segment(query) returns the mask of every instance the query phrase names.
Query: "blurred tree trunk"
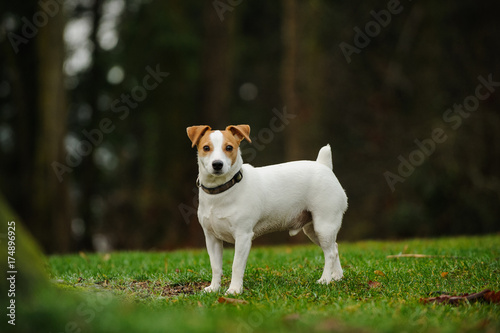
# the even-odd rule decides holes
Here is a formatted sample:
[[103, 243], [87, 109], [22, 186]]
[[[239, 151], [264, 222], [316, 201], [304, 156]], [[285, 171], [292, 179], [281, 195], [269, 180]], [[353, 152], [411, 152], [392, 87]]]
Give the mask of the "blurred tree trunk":
[[36, 142], [36, 152], [33, 190], [32, 194], [34, 210], [34, 215], [30, 219], [32, 223], [31, 228], [34, 234], [46, 251], [51, 252], [60, 252], [69, 251], [71, 244], [70, 219], [70, 204], [67, 181], [59, 182], [51, 166], [52, 162], [56, 161], [65, 162], [65, 151], [63, 147], [63, 140], [66, 132], [67, 114], [66, 98], [63, 83], [63, 63], [65, 51], [62, 36], [65, 21], [63, 13], [52, 17], [50, 23], [40, 29], [37, 38], [38, 76], [38, 99], [39, 127]]
[[[314, 159], [319, 149], [318, 139], [320, 135], [321, 121], [320, 117], [324, 82], [324, 62], [321, 56], [322, 52], [319, 48], [319, 28], [316, 17], [320, 17], [321, 1], [301, 2], [294, 0], [283, 0], [283, 14], [282, 29], [283, 51], [281, 81], [282, 96], [287, 113], [295, 115], [290, 121], [285, 130], [286, 142], [285, 149], [285, 157], [286, 161], [305, 159]], [[303, 242], [307, 239], [302, 233], [290, 239], [291, 244]]]
[[283, 42], [283, 55], [281, 73], [281, 81], [282, 96], [287, 113], [296, 115], [286, 127], [286, 137], [285, 156], [287, 160], [292, 160], [312, 158], [310, 147], [319, 146], [317, 139], [320, 135], [320, 116], [323, 97], [325, 64], [320, 47], [319, 35], [320, 27], [317, 18], [321, 13], [322, 1], [300, 2], [296, 0], [283, 0], [282, 38]]
[[[85, 229], [83, 235], [79, 240], [78, 249], [93, 250], [92, 235], [97, 224], [97, 217], [92, 213], [91, 204], [92, 197], [99, 193], [97, 186], [99, 174], [95, 164], [91, 155], [82, 159], [82, 163], [80, 169], [82, 179], [81, 184], [82, 197], [78, 210], [85, 224]], [[99, 128], [100, 115], [98, 112], [98, 100], [100, 87], [104, 86], [102, 80], [103, 74], [101, 69], [100, 50], [101, 52], [97, 38], [97, 33], [102, 14], [102, 10], [103, 0], [95, 0], [90, 10], [92, 15], [92, 29], [89, 38], [94, 46], [92, 53], [92, 64], [85, 83], [87, 90], [85, 91], [86, 97], [90, 104], [92, 110], [91, 117], [88, 128]]]
[[36, 84], [31, 80], [26, 80], [26, 73], [31, 73], [37, 69], [34, 64], [32, 52], [34, 49], [31, 44], [26, 46], [32, 48], [21, 54], [15, 54], [7, 41], [0, 43], [2, 46], [2, 51], [7, 63], [6, 69], [7, 75], [11, 78], [12, 90], [12, 98], [13, 104], [18, 111], [18, 116], [16, 120], [13, 124], [14, 131], [18, 139], [19, 143], [14, 160], [15, 167], [7, 169], [13, 173], [4, 180], [9, 184], [6, 188], [16, 187], [21, 190], [15, 191], [8, 191], [8, 198], [13, 208], [24, 219], [28, 221], [33, 212], [33, 208], [31, 204], [26, 204], [26, 196], [25, 189], [31, 188], [33, 184], [33, 174], [35, 143], [32, 133], [36, 133], [37, 125], [36, 103], [30, 97], [32, 92], [36, 90]]
[[[283, 42], [283, 56], [281, 72], [282, 80], [281, 87], [284, 106], [289, 113], [294, 114], [298, 114], [298, 98], [296, 89], [297, 75], [297, 4], [296, 0], [283, 0], [282, 38]], [[294, 160], [299, 153], [300, 148], [299, 138], [297, 134], [298, 128], [296, 121], [291, 121], [286, 130], [287, 142], [285, 149], [285, 156], [287, 160]]]
[[206, 1], [204, 7], [203, 19], [204, 21], [204, 43], [202, 53], [202, 88], [203, 92], [202, 101], [202, 121], [216, 128], [227, 127], [231, 86], [233, 75], [234, 41], [234, 33], [235, 35], [234, 22], [235, 12], [227, 13], [223, 22], [220, 19], [215, 10], [211, 1]]

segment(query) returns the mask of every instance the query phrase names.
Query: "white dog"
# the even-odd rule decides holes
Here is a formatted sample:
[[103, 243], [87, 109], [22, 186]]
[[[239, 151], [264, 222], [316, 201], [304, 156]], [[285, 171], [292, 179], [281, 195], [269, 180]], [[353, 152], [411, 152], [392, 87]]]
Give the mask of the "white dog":
[[223, 241], [235, 244], [235, 251], [231, 282], [226, 294], [237, 294], [242, 292], [244, 271], [253, 239], [264, 234], [275, 231], [289, 230], [290, 235], [295, 235], [302, 229], [311, 240], [322, 248], [326, 260], [321, 278], [316, 282], [324, 284], [339, 280], [344, 276], [340, 263], [336, 238], [341, 225], [343, 215], [347, 208], [347, 196], [333, 172], [331, 150], [329, 144], [320, 150], [316, 161], [298, 161], [257, 168], [243, 162], [239, 146], [243, 138], [251, 142], [249, 135], [250, 129], [249, 125], [228, 126], [224, 131], [213, 130], [208, 126], [194, 126], [186, 128], [193, 147], [197, 146], [198, 154], [199, 176], [196, 184], [200, 187], [199, 198], [198, 219], [203, 228], [212, 269], [212, 278], [211, 285], [204, 289], [209, 292], [218, 291], [221, 281], [223, 262]]

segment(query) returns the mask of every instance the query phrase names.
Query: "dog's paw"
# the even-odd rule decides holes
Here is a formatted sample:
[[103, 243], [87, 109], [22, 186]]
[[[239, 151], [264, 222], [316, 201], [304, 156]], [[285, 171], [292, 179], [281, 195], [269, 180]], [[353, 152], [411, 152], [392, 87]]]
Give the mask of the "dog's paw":
[[339, 272], [334, 272], [332, 275], [332, 280], [336, 281], [340, 281], [343, 277], [343, 272], [341, 271]]
[[204, 292], [210, 293], [213, 292], [217, 292], [219, 289], [219, 287], [214, 286], [210, 285], [210, 286], [204, 288]]
[[226, 291], [225, 295], [234, 295], [241, 294], [243, 290], [243, 288], [241, 287], [236, 287], [238, 288], [232, 287], [231, 287]]
[[320, 279], [316, 281], [319, 284], [324, 284], [326, 285], [330, 283], [331, 281], [331, 279], [328, 279], [324, 277], [321, 277]]

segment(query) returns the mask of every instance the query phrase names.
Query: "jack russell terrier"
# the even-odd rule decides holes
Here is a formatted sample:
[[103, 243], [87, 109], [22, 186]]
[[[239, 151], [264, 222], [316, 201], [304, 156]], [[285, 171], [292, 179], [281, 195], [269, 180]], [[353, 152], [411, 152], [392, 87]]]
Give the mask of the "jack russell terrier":
[[224, 130], [212, 130], [208, 125], [187, 127], [187, 134], [192, 143], [192, 147], [197, 146], [199, 171], [197, 183], [200, 189], [199, 196], [198, 218], [204, 232], [212, 270], [212, 284], [204, 289], [208, 292], [215, 292], [219, 290], [223, 271], [223, 241], [235, 244], [235, 251], [231, 282], [226, 294], [240, 294], [243, 290], [243, 278], [247, 260], [253, 239], [270, 232], [288, 230], [290, 235], [294, 236], [302, 229], [307, 236], [323, 250], [325, 259], [324, 271], [317, 283], [328, 284], [333, 280], [338, 281], [343, 277], [336, 240], [347, 205], [347, 196], [332, 170], [332, 156], [330, 146], [326, 145], [320, 150], [316, 161], [297, 161], [256, 168], [243, 162], [239, 146], [243, 138], [250, 142], [250, 127], [246, 125], [229, 126]]

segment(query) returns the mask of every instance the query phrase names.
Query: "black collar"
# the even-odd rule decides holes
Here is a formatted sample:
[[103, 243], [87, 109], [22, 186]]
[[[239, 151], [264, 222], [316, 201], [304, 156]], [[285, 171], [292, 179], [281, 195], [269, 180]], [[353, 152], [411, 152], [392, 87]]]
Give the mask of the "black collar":
[[199, 178], [197, 181], [197, 186], [203, 189], [203, 191], [209, 194], [218, 194], [223, 192], [229, 189], [242, 180], [243, 176], [242, 171], [240, 170], [234, 175], [232, 179], [225, 183], [219, 186], [212, 188], [210, 188], [206, 187], [200, 183]]

